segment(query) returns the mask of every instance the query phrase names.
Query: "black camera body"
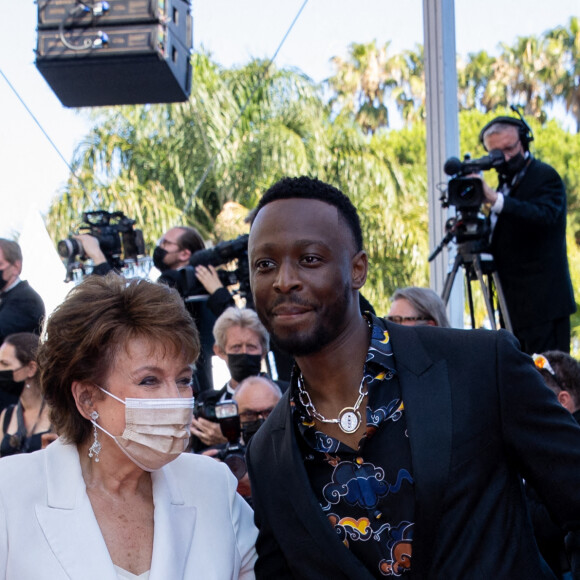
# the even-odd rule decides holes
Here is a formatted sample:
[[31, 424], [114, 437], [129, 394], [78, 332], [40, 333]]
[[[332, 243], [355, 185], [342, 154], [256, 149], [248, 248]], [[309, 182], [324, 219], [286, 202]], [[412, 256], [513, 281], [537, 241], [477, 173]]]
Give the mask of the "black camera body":
[[251, 293], [249, 279], [249, 268], [247, 248], [248, 244], [248, 233], [231, 240], [221, 242], [212, 248], [197, 251], [191, 256], [189, 265], [179, 270], [168, 270], [160, 276], [159, 281], [167, 284], [175, 288], [183, 298], [196, 299], [194, 297], [207, 296], [207, 292], [195, 275], [195, 268], [200, 265], [207, 266], [211, 265], [215, 267], [237, 261], [236, 268], [232, 270], [218, 270], [218, 275], [224, 287], [239, 284], [239, 294], [246, 299], [246, 306], [251, 308]]
[[449, 181], [440, 199], [444, 208], [451, 206], [456, 208], [456, 217], [449, 218], [445, 225], [446, 235], [427, 259], [430, 263], [452, 239], [459, 245], [468, 244], [473, 252], [481, 253], [489, 251], [489, 240], [491, 232], [491, 225], [489, 217], [484, 216], [480, 209], [485, 200], [482, 180], [474, 175], [486, 170], [499, 167], [506, 162], [503, 152], [499, 150], [491, 150], [488, 155], [474, 160], [469, 154], [465, 154], [463, 161], [455, 157], [449, 158], [444, 165], [444, 172], [452, 177]]
[[[77, 234], [89, 234], [97, 239], [101, 250], [112, 268], [119, 270], [124, 266], [124, 259], [135, 259], [146, 252], [142, 231], [134, 228], [135, 221], [125, 216], [123, 212], [110, 212], [102, 210], [83, 213], [83, 222], [77, 229]], [[87, 259], [82, 243], [71, 236], [58, 242], [57, 247], [58, 254], [67, 261], [67, 275], [65, 282], [72, 280], [72, 270], [83, 266], [79, 262]]]
[[246, 448], [241, 439], [241, 425], [237, 404], [233, 399], [216, 403], [214, 407], [215, 416], [220, 425], [221, 432], [227, 440], [225, 447], [219, 450], [216, 457], [226, 463], [238, 480], [242, 478], [247, 472], [247, 467], [245, 458]]
[[472, 160], [469, 154], [464, 154], [464, 160], [462, 161], [455, 157], [449, 158], [444, 165], [444, 170], [447, 175], [453, 176], [448, 183], [448, 190], [447, 205], [453, 205], [459, 210], [478, 210], [484, 200], [483, 184], [480, 178], [468, 176], [490, 169], [499, 167], [505, 160], [503, 153], [498, 150], [492, 150], [489, 155], [481, 158]]

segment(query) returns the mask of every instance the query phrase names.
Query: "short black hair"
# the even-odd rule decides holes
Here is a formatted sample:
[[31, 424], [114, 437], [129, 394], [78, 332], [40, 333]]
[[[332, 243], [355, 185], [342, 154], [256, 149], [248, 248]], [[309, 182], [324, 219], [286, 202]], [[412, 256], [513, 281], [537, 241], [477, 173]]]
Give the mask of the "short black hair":
[[298, 198], [320, 200], [337, 208], [340, 214], [346, 222], [353, 236], [357, 252], [363, 250], [363, 239], [359, 216], [356, 209], [348, 197], [337, 188], [318, 179], [305, 176], [298, 177], [284, 177], [267, 190], [263, 195], [252, 214], [252, 224], [261, 209], [266, 205], [277, 200]]
[[[555, 379], [556, 386], [565, 391], [569, 392], [576, 406], [580, 406], [580, 363], [569, 354], [562, 351], [552, 350], [542, 353], [548, 360], [555, 374]], [[550, 386], [549, 380], [545, 382]], [[544, 377], [546, 376], [543, 372]]]

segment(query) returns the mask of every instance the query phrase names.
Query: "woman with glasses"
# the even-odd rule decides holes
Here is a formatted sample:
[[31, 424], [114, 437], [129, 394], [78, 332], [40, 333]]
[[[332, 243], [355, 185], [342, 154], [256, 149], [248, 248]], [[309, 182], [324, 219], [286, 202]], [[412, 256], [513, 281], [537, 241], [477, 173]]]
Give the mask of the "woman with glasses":
[[426, 325], [444, 327], [450, 327], [443, 301], [434, 291], [428, 288], [414, 287], [409, 287], [398, 289], [391, 298], [391, 308], [386, 319], [399, 324], [416, 326], [419, 325]]

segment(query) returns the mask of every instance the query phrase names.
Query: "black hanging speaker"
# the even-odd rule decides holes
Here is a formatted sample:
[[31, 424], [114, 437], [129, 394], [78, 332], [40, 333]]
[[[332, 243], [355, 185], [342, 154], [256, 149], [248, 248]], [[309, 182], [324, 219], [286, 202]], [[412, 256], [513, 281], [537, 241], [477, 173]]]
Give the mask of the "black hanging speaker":
[[38, 37], [35, 65], [62, 103], [68, 107], [124, 105], [186, 101], [190, 95], [192, 69], [191, 65], [192, 29], [191, 4], [189, 0], [111, 0], [107, 2], [64, 0], [38, 0]]

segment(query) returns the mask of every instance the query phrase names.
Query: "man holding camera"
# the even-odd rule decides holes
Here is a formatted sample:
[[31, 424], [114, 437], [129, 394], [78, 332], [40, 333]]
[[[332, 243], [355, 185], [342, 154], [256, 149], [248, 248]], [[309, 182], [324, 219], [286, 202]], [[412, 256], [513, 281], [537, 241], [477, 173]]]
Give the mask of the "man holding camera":
[[[217, 317], [228, 307], [234, 305], [234, 301], [229, 291], [223, 286], [214, 267], [200, 265], [195, 268], [195, 275], [208, 294], [205, 300], [185, 302], [198, 327], [202, 349], [195, 371], [196, 392], [213, 391], [212, 365], [211, 361], [213, 352], [213, 326]], [[153, 261], [155, 266], [161, 273], [180, 270], [190, 264], [191, 256], [196, 252], [205, 249], [205, 244], [199, 232], [194, 228], [186, 226], [179, 226], [170, 229], [162, 236], [153, 252]], [[101, 248], [97, 238], [88, 234], [73, 235], [81, 243], [85, 254], [93, 260], [93, 274], [104, 275], [113, 269]]]
[[529, 143], [534, 139], [530, 129], [523, 119], [501, 115], [483, 127], [479, 139], [487, 151], [500, 150], [506, 159], [497, 169], [499, 177], [498, 188], [494, 189], [483, 180], [484, 197], [490, 208], [492, 229], [491, 250], [506, 301], [507, 309], [515, 335], [519, 339], [522, 349], [529, 354], [551, 350], [570, 351], [570, 316], [576, 309], [568, 264], [566, 246], [566, 196], [563, 182], [554, 168], [534, 158], [529, 151]]
[[219, 316], [213, 328], [213, 333], [215, 341], [214, 354], [226, 362], [231, 377], [222, 389], [202, 392], [196, 399], [196, 410], [191, 427], [194, 451], [199, 452], [210, 446], [225, 443], [226, 440], [221, 431], [219, 423], [215, 419], [213, 410], [217, 402], [232, 399], [240, 382], [248, 377], [260, 375], [262, 363], [269, 349], [269, 335], [253, 309], [230, 307]]
[[[186, 304], [195, 321], [200, 333], [201, 349], [200, 357], [196, 365], [195, 378], [197, 382], [196, 393], [213, 390], [213, 383], [212, 360], [214, 341], [212, 332], [216, 319], [226, 308], [235, 304], [232, 295], [222, 284], [214, 267], [199, 265], [195, 269], [195, 276], [208, 294], [203, 300], [186, 300]], [[153, 261], [155, 266], [162, 274], [160, 281], [171, 283], [163, 274], [171, 270], [178, 271], [189, 265], [192, 256], [197, 252], [205, 249], [205, 243], [199, 232], [195, 228], [187, 226], [178, 226], [170, 229], [162, 236], [153, 252]]]

